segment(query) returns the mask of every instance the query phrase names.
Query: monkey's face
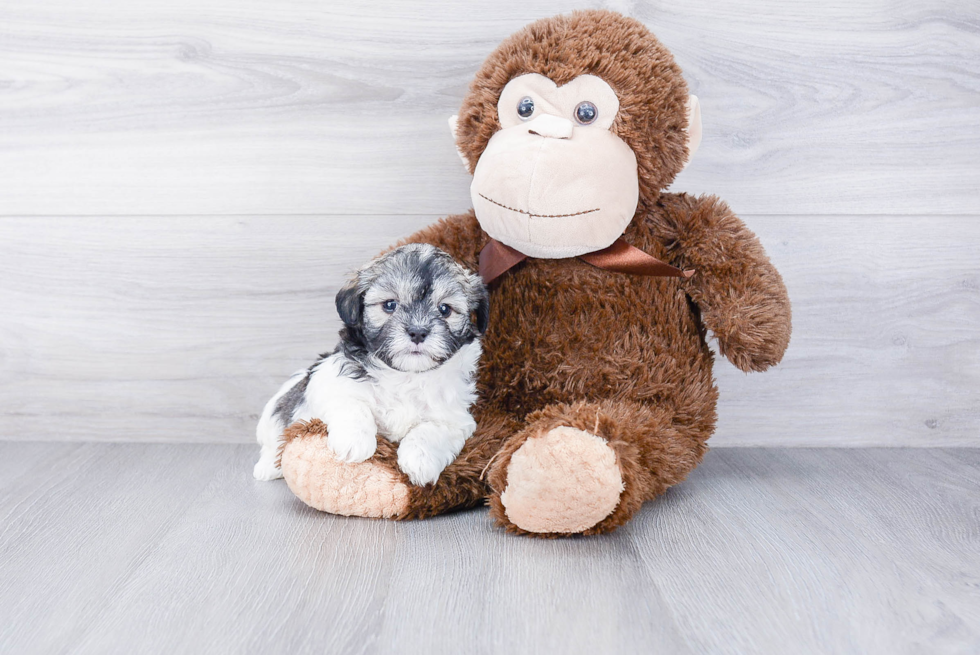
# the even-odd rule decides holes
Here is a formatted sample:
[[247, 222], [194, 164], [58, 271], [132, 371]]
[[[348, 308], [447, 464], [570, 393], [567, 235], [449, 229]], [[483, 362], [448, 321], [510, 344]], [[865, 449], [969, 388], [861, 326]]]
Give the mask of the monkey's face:
[[697, 99], [688, 95], [687, 85], [671, 54], [641, 22], [607, 10], [588, 10], [537, 20], [499, 44], [478, 70], [457, 116], [450, 120], [459, 154], [474, 178], [470, 192], [478, 221], [489, 235], [531, 257], [566, 258], [605, 248], [622, 235], [640, 206], [651, 207], [690, 159], [700, 140], [700, 114]]
[[619, 110], [618, 96], [604, 80], [592, 75], [581, 75], [560, 87], [543, 75], [531, 72], [508, 81], [496, 106], [501, 129], [491, 137], [476, 166], [470, 194], [481, 226], [492, 237], [531, 257], [550, 258], [572, 257], [604, 248], [620, 237], [636, 211], [639, 193], [636, 155], [626, 143], [609, 130]]

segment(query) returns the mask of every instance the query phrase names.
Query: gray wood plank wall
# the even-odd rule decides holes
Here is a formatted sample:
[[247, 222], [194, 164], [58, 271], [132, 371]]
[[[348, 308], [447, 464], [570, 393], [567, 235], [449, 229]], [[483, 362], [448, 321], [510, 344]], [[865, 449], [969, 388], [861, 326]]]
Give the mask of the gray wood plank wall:
[[[0, 6], [0, 401], [0, 438], [242, 442], [250, 439], [257, 410], [283, 377], [332, 345], [338, 325], [331, 298], [344, 274], [385, 245], [443, 215], [468, 209], [468, 181], [445, 128], [478, 64], [501, 39], [530, 20], [593, 4], [556, 1], [323, 3], [210, 0], [190, 2], [41, 1]], [[724, 363], [717, 368], [722, 397], [716, 445], [961, 445], [980, 443], [980, 19], [980, 1], [776, 3], [742, 0], [735, 2], [637, 3], [633, 11], [672, 49], [703, 106], [705, 139], [697, 156], [673, 189], [720, 194], [754, 228], [785, 277], [794, 303], [794, 339], [783, 365], [767, 374], [745, 376]]]

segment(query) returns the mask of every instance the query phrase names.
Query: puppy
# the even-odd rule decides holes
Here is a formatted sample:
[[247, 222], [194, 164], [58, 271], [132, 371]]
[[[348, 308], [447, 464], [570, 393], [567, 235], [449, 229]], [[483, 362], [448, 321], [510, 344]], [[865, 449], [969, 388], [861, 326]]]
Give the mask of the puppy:
[[487, 289], [480, 278], [437, 247], [413, 243], [388, 252], [369, 262], [336, 294], [336, 307], [344, 324], [336, 350], [320, 357], [312, 366], [293, 375], [266, 404], [256, 430], [261, 453], [253, 472], [255, 479], [271, 480], [282, 476], [275, 462], [285, 427], [296, 421], [318, 418], [328, 426], [327, 446], [345, 462], [361, 462], [373, 456], [379, 434], [398, 444], [398, 465], [416, 486], [435, 482], [444, 468], [454, 460], [477, 426], [468, 411], [476, 398], [475, 375], [481, 351], [480, 338], [487, 328], [489, 309]]

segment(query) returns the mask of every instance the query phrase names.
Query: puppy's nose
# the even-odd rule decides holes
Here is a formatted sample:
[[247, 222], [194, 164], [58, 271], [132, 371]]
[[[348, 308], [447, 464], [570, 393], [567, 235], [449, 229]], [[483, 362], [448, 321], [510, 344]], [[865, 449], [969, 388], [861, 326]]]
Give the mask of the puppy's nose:
[[408, 334], [410, 338], [413, 343], [418, 344], [422, 343], [426, 338], [429, 333], [427, 329], [419, 327], [413, 327], [408, 329]]
[[548, 138], [565, 139], [571, 138], [574, 126], [569, 120], [548, 114], [542, 114], [527, 124], [528, 133]]

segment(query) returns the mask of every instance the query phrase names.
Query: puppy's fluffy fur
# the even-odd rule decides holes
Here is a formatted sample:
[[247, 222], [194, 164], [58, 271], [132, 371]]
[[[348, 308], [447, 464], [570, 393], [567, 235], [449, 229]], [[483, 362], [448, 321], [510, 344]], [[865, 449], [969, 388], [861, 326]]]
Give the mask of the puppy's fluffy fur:
[[337, 309], [344, 323], [340, 343], [333, 353], [321, 356], [312, 366], [293, 375], [266, 404], [256, 431], [262, 454], [254, 469], [255, 479], [268, 480], [282, 477], [275, 460], [285, 427], [296, 421], [318, 418], [328, 425], [327, 444], [338, 457], [347, 462], [361, 462], [374, 455], [379, 434], [398, 444], [398, 464], [416, 486], [435, 482], [444, 468], [453, 461], [477, 426], [468, 410], [476, 399], [475, 375], [481, 351], [479, 338], [486, 330], [489, 312], [487, 291], [481, 279], [433, 245], [412, 244], [388, 252], [365, 265], [336, 296]]

